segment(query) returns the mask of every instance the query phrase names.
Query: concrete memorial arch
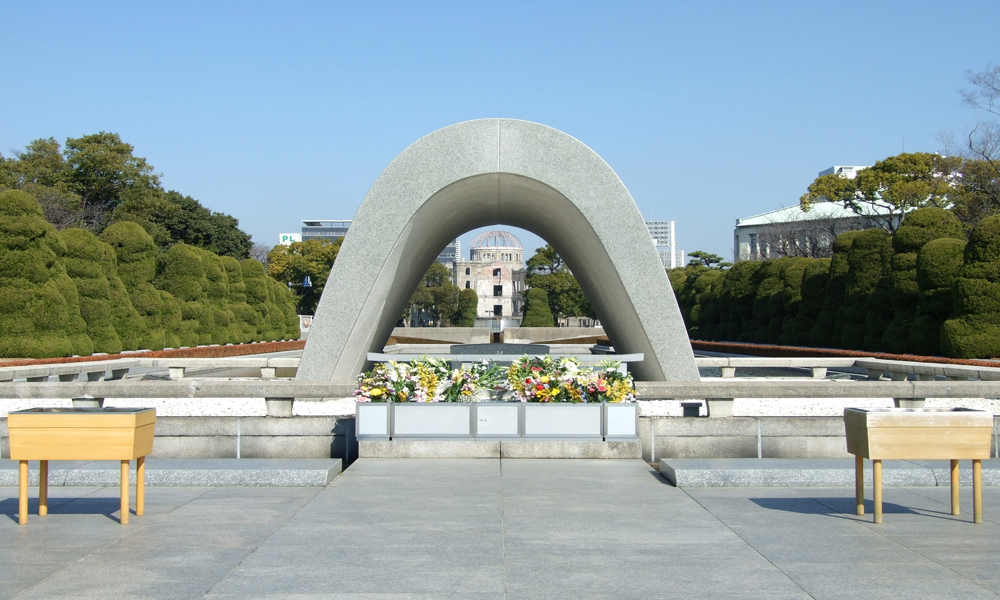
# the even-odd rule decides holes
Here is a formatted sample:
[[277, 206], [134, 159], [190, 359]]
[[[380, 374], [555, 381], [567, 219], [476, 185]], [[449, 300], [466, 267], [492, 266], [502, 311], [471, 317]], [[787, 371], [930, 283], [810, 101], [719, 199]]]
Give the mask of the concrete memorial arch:
[[697, 381], [698, 375], [688, 337], [672, 289], [637, 206], [618, 176], [593, 150], [567, 134], [536, 123], [509, 119], [481, 119], [448, 126], [419, 139], [392, 161], [372, 186], [355, 216], [320, 300], [296, 379], [352, 383], [367, 364], [367, 352], [380, 352], [417, 284], [441, 250], [452, 239], [471, 229], [500, 224], [530, 230], [550, 243], [569, 265], [619, 353], [645, 353], [645, 361], [629, 365], [636, 379], [654, 381]]

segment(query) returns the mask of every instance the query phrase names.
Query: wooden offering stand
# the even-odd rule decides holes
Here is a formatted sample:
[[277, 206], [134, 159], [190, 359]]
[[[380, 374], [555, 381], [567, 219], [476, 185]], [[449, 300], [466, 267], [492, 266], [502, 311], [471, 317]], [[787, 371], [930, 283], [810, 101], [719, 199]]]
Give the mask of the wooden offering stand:
[[136, 516], [144, 515], [144, 492], [145, 456], [152, 452], [155, 422], [155, 409], [108, 408], [36, 408], [8, 413], [8, 423], [11, 459], [19, 461], [19, 524], [26, 525], [28, 514], [28, 460], [40, 460], [39, 501], [39, 516], [47, 515], [48, 460], [119, 460], [121, 465], [121, 524], [129, 524], [129, 460], [137, 459]]
[[857, 515], [864, 515], [863, 459], [870, 458], [873, 464], [874, 510], [874, 524], [882, 523], [882, 459], [917, 460], [950, 459], [951, 491], [951, 515], [959, 515], [959, 459], [973, 459], [974, 523], [982, 523], [982, 490], [981, 459], [990, 458], [990, 445], [993, 427], [993, 415], [987, 412], [962, 408], [883, 408], [871, 409], [845, 408], [844, 413], [848, 452], [855, 455]]

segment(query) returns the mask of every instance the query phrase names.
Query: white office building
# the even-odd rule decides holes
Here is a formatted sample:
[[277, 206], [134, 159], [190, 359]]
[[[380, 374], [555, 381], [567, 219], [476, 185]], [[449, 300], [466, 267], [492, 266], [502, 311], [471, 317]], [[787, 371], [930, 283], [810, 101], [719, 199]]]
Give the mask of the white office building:
[[[336, 238], [346, 236], [351, 224], [352, 220], [302, 220], [301, 239], [292, 241], [306, 241], [319, 238]], [[459, 240], [455, 239], [444, 248], [436, 259], [449, 269], [453, 269], [456, 261], [461, 256]]]
[[662, 264], [667, 269], [671, 269], [684, 266], [686, 262], [686, 255], [684, 251], [677, 248], [676, 230], [675, 221], [645, 221], [646, 225]]

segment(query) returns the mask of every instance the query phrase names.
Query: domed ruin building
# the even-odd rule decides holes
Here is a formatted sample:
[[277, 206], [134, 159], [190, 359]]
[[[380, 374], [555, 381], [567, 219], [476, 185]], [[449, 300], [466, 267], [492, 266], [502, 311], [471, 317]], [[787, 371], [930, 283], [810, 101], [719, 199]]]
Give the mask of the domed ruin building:
[[475, 290], [479, 299], [476, 319], [490, 320], [497, 318], [519, 322], [523, 311], [525, 284], [525, 274], [522, 245], [518, 238], [506, 231], [493, 230], [482, 233], [475, 238], [470, 249], [470, 260], [456, 260], [456, 281], [459, 288]]

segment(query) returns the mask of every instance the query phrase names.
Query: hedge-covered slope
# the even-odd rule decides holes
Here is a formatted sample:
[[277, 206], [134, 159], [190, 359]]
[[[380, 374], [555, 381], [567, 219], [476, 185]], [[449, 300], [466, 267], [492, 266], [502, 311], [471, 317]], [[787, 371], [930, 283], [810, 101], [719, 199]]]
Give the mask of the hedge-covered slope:
[[940, 208], [930, 207], [911, 212], [892, 237], [894, 253], [891, 262], [891, 297], [893, 317], [883, 336], [882, 343], [886, 351], [897, 353], [912, 352], [910, 334], [920, 301], [920, 293], [917, 277], [917, 265], [918, 253], [928, 242], [943, 238], [964, 239], [963, 229], [960, 221], [950, 212]]
[[953, 317], [944, 323], [941, 330], [941, 346], [946, 355], [961, 358], [1000, 357], [1000, 215], [983, 219], [972, 231], [964, 253], [964, 262], [960, 277], [956, 279], [953, 289]]
[[916, 267], [919, 301], [918, 308], [908, 335], [910, 343], [908, 352], [923, 355], [941, 355], [940, 337], [941, 327], [944, 322], [953, 312], [953, 286], [956, 278], [960, 276], [963, 265], [963, 257], [966, 244], [964, 239], [943, 238], [930, 241], [921, 248], [917, 255]]
[[847, 277], [849, 269], [848, 254], [854, 239], [861, 231], [849, 231], [842, 234], [835, 239], [833, 246], [833, 255], [830, 260], [826, 293], [815, 324], [810, 331], [809, 340], [811, 345], [822, 347], [840, 347], [840, 342], [839, 334], [843, 329], [844, 324], [841, 310], [844, 304]]
[[60, 257], [65, 251], [65, 246], [53, 226], [46, 222], [37, 201], [26, 192], [10, 190], [0, 193], [0, 357], [54, 357], [71, 355], [75, 350], [89, 350], [87, 338], [78, 309], [67, 297], [72, 295]]
[[120, 222], [110, 225], [99, 238], [114, 249], [118, 262], [118, 274], [126, 289], [132, 305], [142, 320], [145, 334], [139, 345], [150, 350], [160, 350], [166, 347], [177, 347], [181, 342], [176, 330], [180, 324], [180, 305], [171, 294], [155, 288], [152, 282], [156, 275], [156, 246], [152, 237], [136, 222]]
[[[97, 352], [115, 353], [126, 350], [293, 339], [300, 337], [293, 295], [287, 288], [266, 275], [260, 262], [219, 256], [196, 247], [179, 244], [160, 254], [148, 232], [133, 222], [119, 222], [107, 227], [99, 239], [87, 230], [69, 229], [59, 232], [44, 220], [38, 201], [22, 191], [0, 192], [0, 357], [24, 358], [87, 355]], [[244, 275], [250, 273], [252, 293], [248, 295]]]
[[116, 254], [111, 246], [101, 241], [91, 232], [81, 229], [67, 229], [59, 233], [67, 248], [64, 260], [68, 274], [73, 281], [79, 293], [81, 313], [87, 325], [87, 333], [93, 341], [96, 352], [117, 353], [121, 351], [138, 349], [145, 341], [145, 323], [133, 306], [126, 289], [117, 273]]
[[833, 259], [781, 259], [739, 262], [727, 271], [688, 266], [668, 273], [691, 338], [708, 340], [765, 343], [927, 354], [969, 358], [1000, 357], [1000, 216], [983, 220], [972, 232], [967, 246], [962, 224], [949, 210], [926, 208], [911, 212], [893, 236], [882, 230], [849, 231], [835, 239]]

